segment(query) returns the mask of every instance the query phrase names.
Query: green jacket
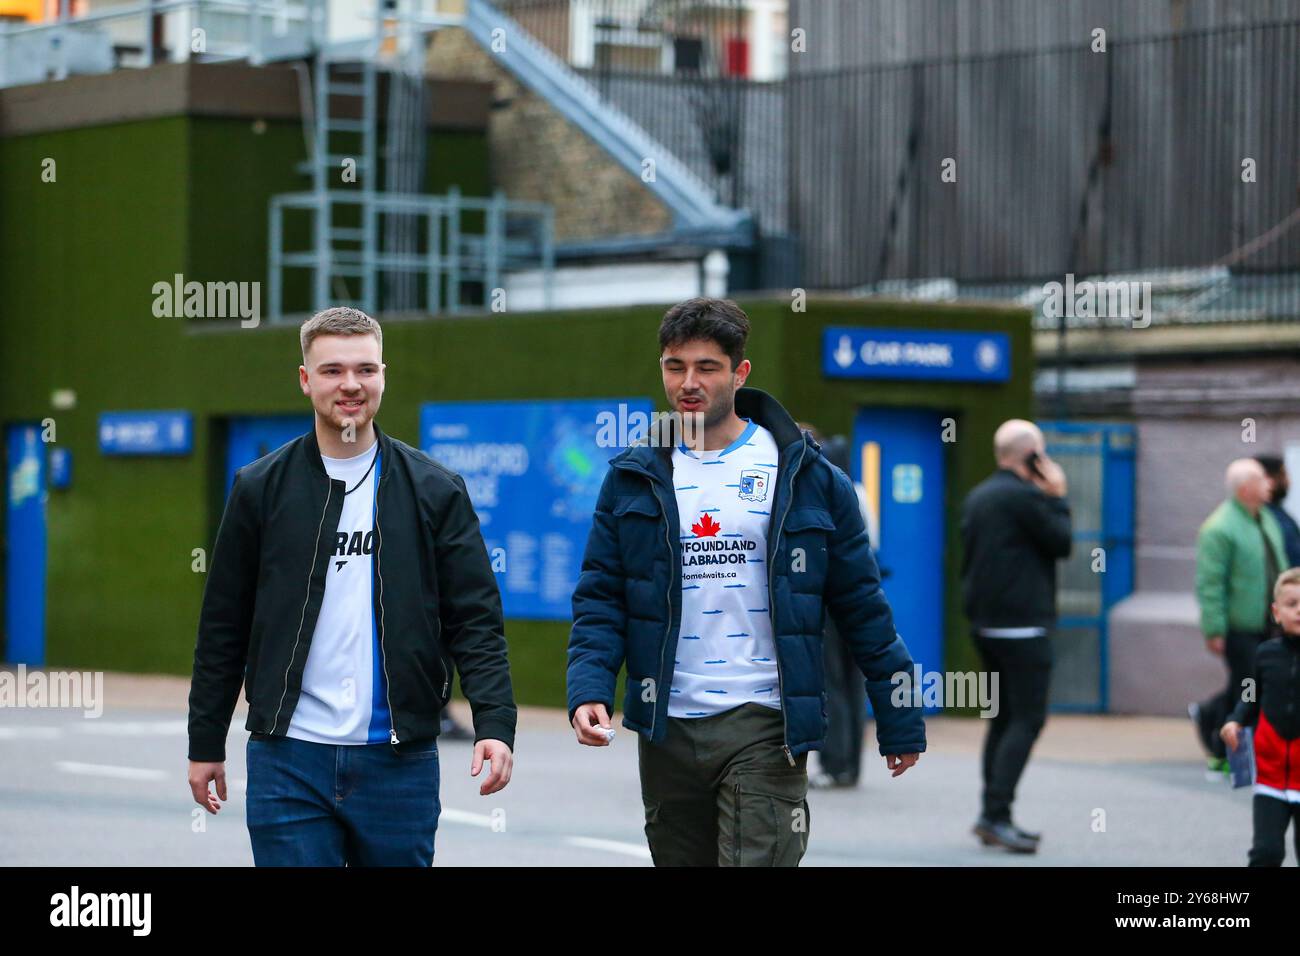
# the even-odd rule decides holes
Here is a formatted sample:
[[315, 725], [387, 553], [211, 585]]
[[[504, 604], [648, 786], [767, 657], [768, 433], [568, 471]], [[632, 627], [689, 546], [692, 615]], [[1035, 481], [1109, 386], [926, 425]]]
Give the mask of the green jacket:
[[[1206, 637], [1225, 635], [1228, 630], [1259, 633], [1265, 630], [1272, 582], [1265, 583], [1265, 560], [1260, 526], [1239, 501], [1232, 497], [1217, 507], [1200, 527], [1197, 541], [1196, 594], [1200, 610], [1201, 630]], [[1273, 551], [1278, 572], [1288, 568], [1281, 529], [1267, 508], [1261, 508], [1259, 518]]]

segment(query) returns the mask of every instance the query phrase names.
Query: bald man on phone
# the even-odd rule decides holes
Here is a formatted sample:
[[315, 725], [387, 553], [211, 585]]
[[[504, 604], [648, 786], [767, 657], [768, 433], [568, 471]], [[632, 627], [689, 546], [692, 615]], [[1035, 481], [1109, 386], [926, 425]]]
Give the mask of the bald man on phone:
[[1045, 723], [1053, 655], [1049, 636], [1056, 623], [1056, 562], [1071, 554], [1072, 532], [1066, 477], [1061, 467], [1048, 456], [1041, 431], [1032, 422], [1015, 419], [1003, 423], [993, 436], [997, 471], [973, 489], [963, 505], [961, 523], [963, 604], [985, 670], [1000, 674], [998, 712], [989, 721], [982, 759], [983, 786], [982, 811], [973, 831], [984, 844], [1019, 853], [1036, 853], [1040, 835], [1022, 830], [1012, 822], [1011, 812], [1015, 791], [1034, 744]]

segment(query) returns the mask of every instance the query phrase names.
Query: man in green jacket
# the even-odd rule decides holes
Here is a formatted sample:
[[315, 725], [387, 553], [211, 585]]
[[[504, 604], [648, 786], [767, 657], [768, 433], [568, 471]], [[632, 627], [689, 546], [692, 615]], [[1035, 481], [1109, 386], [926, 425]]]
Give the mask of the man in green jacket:
[[1196, 588], [1201, 627], [1211, 653], [1224, 657], [1230, 678], [1224, 692], [1208, 700], [1189, 706], [1189, 713], [1196, 725], [1203, 744], [1211, 754], [1211, 769], [1222, 769], [1226, 753], [1217, 733], [1228, 712], [1235, 706], [1252, 671], [1257, 645], [1268, 637], [1271, 628], [1270, 605], [1274, 580], [1287, 566], [1281, 529], [1265, 505], [1270, 500], [1271, 484], [1262, 466], [1252, 458], [1241, 458], [1227, 466], [1226, 484], [1229, 497], [1211, 513], [1199, 530], [1197, 544]]

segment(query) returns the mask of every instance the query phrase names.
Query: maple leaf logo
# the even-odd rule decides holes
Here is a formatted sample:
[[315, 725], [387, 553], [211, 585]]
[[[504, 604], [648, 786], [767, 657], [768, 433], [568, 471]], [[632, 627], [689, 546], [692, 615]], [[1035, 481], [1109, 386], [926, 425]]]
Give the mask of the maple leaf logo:
[[692, 525], [691, 528], [696, 537], [704, 537], [715, 536], [721, 528], [720, 524], [713, 521], [711, 515], [705, 513], [700, 521]]

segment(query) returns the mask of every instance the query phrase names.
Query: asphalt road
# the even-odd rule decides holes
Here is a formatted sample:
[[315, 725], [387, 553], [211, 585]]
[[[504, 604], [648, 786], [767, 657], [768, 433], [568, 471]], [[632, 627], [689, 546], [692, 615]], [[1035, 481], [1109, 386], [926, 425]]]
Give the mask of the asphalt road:
[[[1039, 854], [1028, 858], [982, 847], [969, 832], [977, 810], [979, 721], [948, 718], [929, 721], [930, 748], [916, 767], [892, 780], [873, 746], [858, 790], [811, 794], [810, 846], [803, 865], [976, 865], [1039, 866], [1244, 865], [1251, 831], [1249, 790], [1234, 791], [1222, 780], [1207, 780], [1186, 721], [1069, 716], [1050, 719], [1017, 800], [1017, 823], [1045, 834]], [[244, 815], [245, 733], [238, 715], [228, 743], [230, 800], [215, 818], [193, 805], [186, 781], [185, 711], [181, 704], [135, 708], [118, 703], [93, 720], [75, 710], [5, 709], [0, 721], [0, 865], [252, 865]], [[530, 710], [521, 719], [513, 781], [504, 792], [483, 798], [469, 774], [470, 744], [446, 741], [441, 744], [442, 800], [436, 866], [647, 866], [633, 734], [621, 728], [611, 748], [580, 748], [559, 711]]]

